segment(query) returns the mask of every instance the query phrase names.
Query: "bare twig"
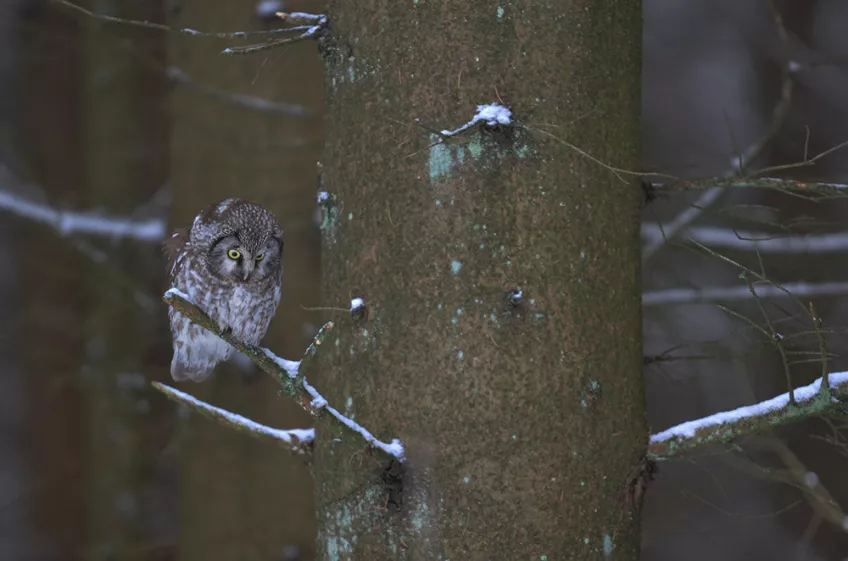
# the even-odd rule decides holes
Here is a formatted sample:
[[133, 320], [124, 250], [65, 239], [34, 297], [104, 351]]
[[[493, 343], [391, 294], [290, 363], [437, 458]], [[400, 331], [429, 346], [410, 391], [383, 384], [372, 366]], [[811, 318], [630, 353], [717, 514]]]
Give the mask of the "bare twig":
[[739, 438], [760, 432], [767, 429], [805, 419], [812, 416], [836, 412], [845, 405], [836, 397], [843, 396], [848, 390], [848, 371], [829, 374], [831, 386], [830, 392], [826, 394], [820, 391], [822, 382], [821, 378], [809, 385], [794, 389], [796, 405], [790, 403], [789, 393], [785, 393], [766, 401], [713, 415], [700, 419], [683, 423], [651, 436], [649, 447], [649, 456], [656, 460], [672, 458], [707, 445], [730, 443]]
[[714, 204], [723, 193], [723, 189], [719, 187], [714, 187], [707, 190], [693, 203], [679, 214], [669, 223], [660, 227], [662, 235], [655, 240], [644, 245], [642, 249], [642, 259], [643, 263], [649, 261], [664, 244], [674, 239], [685, 229], [692, 223], [708, 208]]
[[308, 26], [301, 26], [293, 28], [288, 28], [287, 31], [298, 31], [302, 33], [294, 37], [284, 39], [274, 40], [259, 44], [235, 47], [229, 47], [220, 52], [223, 54], [231, 54], [242, 55], [251, 54], [268, 50], [284, 45], [316, 37], [322, 29], [324, 29], [326, 24], [320, 25]]
[[52, 0], [55, 2], [95, 20], [143, 28], [195, 37], [226, 39], [236, 39], [266, 35], [277, 35], [287, 32], [289, 28], [254, 31], [216, 32], [204, 32], [189, 28], [178, 28], [143, 20], [135, 20], [102, 14], [94, 12], [67, 0]]
[[[794, 83], [792, 76], [791, 61], [786, 60], [782, 66], [781, 92], [779, 100], [773, 109], [769, 127], [762, 136], [742, 153], [733, 158], [731, 168], [724, 177], [743, 176], [747, 166], [758, 158], [784, 125], [791, 102]], [[645, 264], [661, 249], [666, 242], [672, 241], [707, 209], [718, 201], [723, 192], [723, 187], [709, 187], [693, 205], [682, 212], [670, 223], [662, 227], [664, 236], [648, 243], [642, 248], [642, 260]], [[780, 13], [773, 1], [768, 2], [780, 39], [784, 46], [784, 51], [788, 50], [788, 36]]]
[[164, 70], [171, 81], [193, 91], [214, 99], [228, 103], [235, 106], [251, 110], [283, 115], [299, 117], [311, 117], [315, 115], [314, 111], [302, 105], [270, 101], [264, 98], [238, 93], [226, 91], [196, 82], [182, 70], [174, 66], [170, 66]]
[[[649, 307], [665, 305], [682, 304], [697, 304], [746, 300], [751, 299], [751, 294], [746, 286], [732, 286], [734, 287], [686, 288], [669, 289], [644, 292], [642, 298], [642, 304]], [[785, 283], [779, 287], [772, 285], [756, 286], [757, 298], [800, 297], [808, 298], [836, 296], [848, 293], [848, 282], [812, 283], [799, 283]]]
[[277, 16], [283, 20], [292, 23], [303, 23], [308, 25], [301, 25], [285, 29], [288, 32], [299, 32], [300, 34], [294, 37], [284, 39], [272, 40], [261, 44], [239, 47], [233, 47], [225, 49], [221, 54], [250, 54], [267, 50], [284, 45], [300, 41], [317, 37], [327, 28], [328, 22], [327, 16], [322, 14], [311, 14], [299, 12], [290, 13], [277, 12]]
[[[769, 177], [752, 177], [721, 177], [693, 180], [683, 180], [666, 183], [659, 183], [651, 182], [651, 188], [660, 192], [678, 192], [697, 191], [714, 188], [731, 189], [745, 189], [752, 188], [771, 189], [793, 194], [799, 194], [820, 199], [825, 198], [848, 197], [848, 185], [836, 183], [818, 182], [810, 182]], [[811, 165], [819, 157], [815, 157], [807, 162], [796, 165]]]
[[784, 372], [789, 392], [789, 398], [790, 404], [794, 406], [796, 403], [792, 384], [790, 364], [783, 341], [783, 336], [774, 329], [770, 318], [763, 306], [760, 298], [749, 275], [743, 274], [745, 280], [750, 293], [755, 301], [764, 319], [767, 329], [763, 329], [763, 332], [773, 345], [777, 348], [784, 366]]
[[[800, 235], [795, 235], [784, 233], [776, 233], [756, 232], [713, 227], [695, 227], [687, 230], [685, 234], [687, 238], [702, 245], [718, 248], [749, 251], [755, 251], [762, 254], [773, 253], [804, 254], [817, 253], [840, 252], [848, 251], [848, 233], [839, 233]], [[663, 235], [660, 228], [653, 224], [642, 224], [642, 233], [645, 238], [652, 239]]]
[[184, 405], [196, 412], [227, 427], [260, 439], [271, 440], [296, 454], [301, 455], [311, 452], [311, 448], [315, 433], [314, 429], [298, 429], [284, 430], [272, 428], [255, 422], [242, 416], [208, 404], [174, 388], [157, 382], [151, 382], [152, 386], [171, 400]]
[[812, 166], [819, 160], [824, 157], [847, 146], [848, 146], [848, 141], [843, 141], [843, 142], [832, 147], [818, 154], [812, 158], [807, 158], [805, 153], [805, 157], [801, 162], [779, 165], [763, 168], [754, 173], [756, 175], [770, 173], [776, 171], [782, 171], [786, 170]]

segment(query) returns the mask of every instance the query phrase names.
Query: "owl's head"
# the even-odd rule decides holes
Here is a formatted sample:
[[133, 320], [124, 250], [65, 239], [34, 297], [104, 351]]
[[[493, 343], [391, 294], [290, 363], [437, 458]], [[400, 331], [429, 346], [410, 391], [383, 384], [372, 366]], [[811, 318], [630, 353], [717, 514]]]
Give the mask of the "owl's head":
[[259, 283], [271, 279], [278, 280], [282, 273], [283, 230], [272, 214], [261, 206], [239, 199], [226, 199], [199, 216], [192, 228], [192, 237], [207, 238], [205, 261], [211, 273], [221, 279], [237, 283]]

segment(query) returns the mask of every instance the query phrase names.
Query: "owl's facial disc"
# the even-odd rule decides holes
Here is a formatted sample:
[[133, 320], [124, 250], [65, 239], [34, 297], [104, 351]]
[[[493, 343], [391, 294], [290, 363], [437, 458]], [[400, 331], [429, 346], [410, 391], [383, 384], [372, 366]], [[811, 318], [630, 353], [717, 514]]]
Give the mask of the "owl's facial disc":
[[281, 247], [281, 241], [273, 236], [267, 239], [256, 249], [256, 245], [242, 242], [235, 234], [221, 239], [210, 250], [207, 261], [214, 273], [221, 277], [244, 283], [262, 279], [279, 270], [279, 263]]

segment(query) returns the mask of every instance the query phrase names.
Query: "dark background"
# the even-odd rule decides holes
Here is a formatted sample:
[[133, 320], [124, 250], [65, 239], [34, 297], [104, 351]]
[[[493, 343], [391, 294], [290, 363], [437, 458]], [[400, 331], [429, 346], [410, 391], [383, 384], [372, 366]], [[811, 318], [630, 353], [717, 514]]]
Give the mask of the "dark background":
[[[315, 44], [308, 42], [244, 57], [218, 54], [241, 41], [200, 38], [98, 22], [59, 4], [28, 0], [0, 2], [0, 534], [0, 558], [27, 560], [122, 559], [171, 560], [312, 558], [314, 533], [312, 483], [305, 469], [285, 452], [188, 414], [148, 387], [148, 380], [168, 381], [170, 343], [162, 292], [167, 287], [156, 229], [188, 224], [201, 208], [228, 195], [251, 198], [271, 207], [286, 229], [284, 300], [265, 342], [279, 354], [296, 359], [326, 315], [319, 306], [320, 236], [316, 219], [316, 162], [321, 158], [323, 75]], [[848, 140], [848, 3], [841, 1], [644, 0], [643, 168], [690, 178], [731, 175], [739, 153], [749, 169], [797, 162]], [[643, 556], [647, 560], [848, 560], [846, 456], [839, 420], [811, 420], [742, 442], [736, 449], [714, 449], [664, 465], [645, 502]], [[783, 363], [770, 338], [710, 302], [645, 305], [645, 355], [660, 356], [645, 367], [652, 430], [774, 396], [787, 388]], [[732, 233], [734, 227], [780, 237], [843, 232], [847, 205], [838, 199], [817, 203], [769, 190], [664, 195], [645, 206], [645, 244], [656, 240], [656, 224], [667, 224], [696, 203], [692, 226]], [[208, 31], [258, 30], [268, 27], [253, 2], [113, 0], [85, 4], [98, 12]], [[249, 365], [239, 362], [222, 367], [212, 381], [188, 389], [200, 398], [276, 427], [306, 427], [310, 421]], [[645, 258], [644, 289], [659, 298], [670, 288], [745, 287], [734, 267], [684, 241], [693, 233], [687, 226]], [[781, 282], [831, 283], [844, 278], [846, 243], [827, 253], [761, 252], [749, 242], [712, 249]], [[804, 305], [789, 299], [743, 298], [723, 303], [761, 325], [764, 311], [794, 352], [818, 350]], [[837, 287], [812, 300], [828, 331], [829, 371], [844, 370], [846, 304]], [[153, 228], [138, 236], [94, 235], [63, 230], [44, 210], [84, 212]], [[837, 151], [811, 166], [779, 172], [786, 177], [846, 182], [845, 152]], [[790, 371], [795, 384], [807, 384], [821, 373], [817, 355], [797, 355]], [[321, 3], [302, 1], [286, 5], [287, 10], [322, 11]], [[587, 128], [604, 114], [581, 116]]]

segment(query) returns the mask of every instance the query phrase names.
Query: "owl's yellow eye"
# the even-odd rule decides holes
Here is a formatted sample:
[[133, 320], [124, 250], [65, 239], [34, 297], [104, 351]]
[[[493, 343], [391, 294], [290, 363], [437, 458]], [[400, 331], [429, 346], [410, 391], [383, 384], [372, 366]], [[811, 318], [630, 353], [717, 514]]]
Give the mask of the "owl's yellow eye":
[[227, 254], [229, 258], [233, 260], [237, 260], [241, 258], [241, 252], [235, 249], [230, 249]]
[[258, 262], [264, 259], [264, 254], [260, 253], [255, 256], [255, 261]]

